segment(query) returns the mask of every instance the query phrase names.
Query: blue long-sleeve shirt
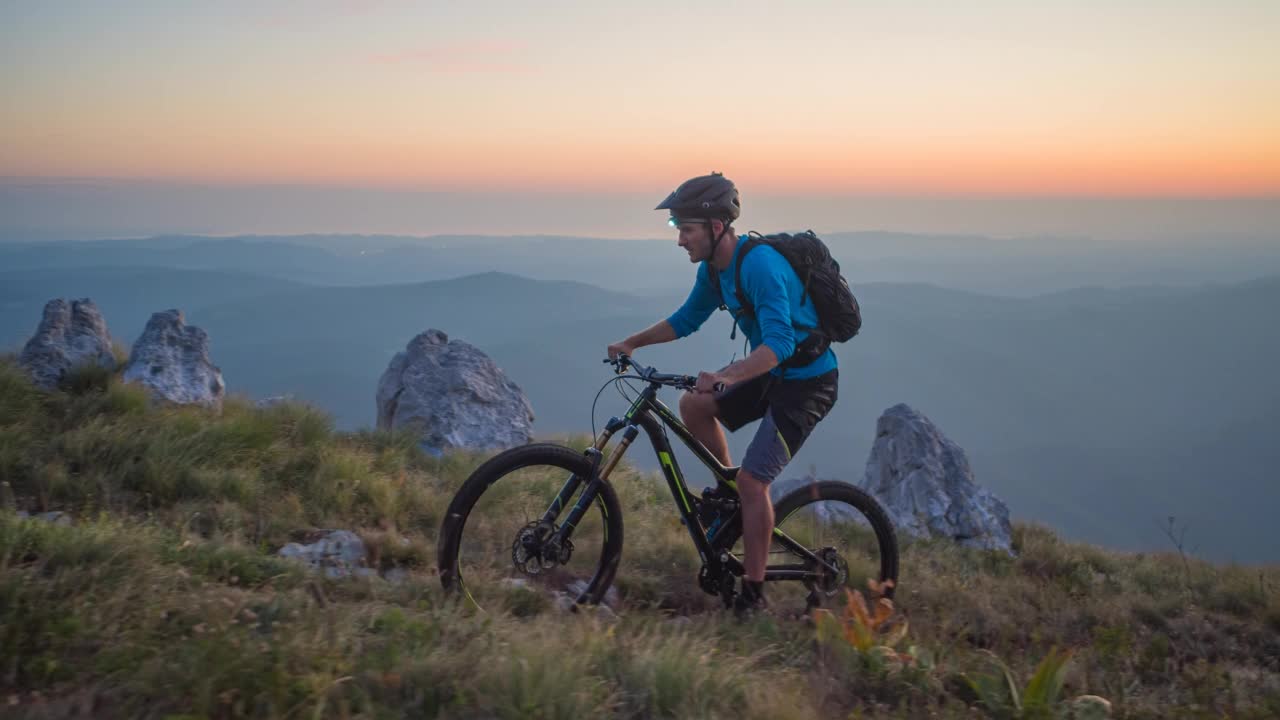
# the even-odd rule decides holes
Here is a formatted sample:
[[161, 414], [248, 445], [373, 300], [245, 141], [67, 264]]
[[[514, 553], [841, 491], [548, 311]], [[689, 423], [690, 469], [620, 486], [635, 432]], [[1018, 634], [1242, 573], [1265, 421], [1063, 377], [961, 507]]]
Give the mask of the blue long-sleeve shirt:
[[[728, 307], [753, 350], [763, 344], [769, 347], [781, 363], [791, 357], [797, 344], [808, 336], [808, 332], [800, 328], [818, 326], [817, 313], [811, 298], [800, 304], [803, 283], [783, 256], [768, 245], [760, 245], [746, 255], [742, 268], [743, 290], [755, 311], [753, 315], [743, 313], [735, 291], [735, 266], [747, 236], [739, 236], [730, 265], [719, 273], [722, 298], [717, 295], [708, 274], [715, 271], [708, 262], [700, 263], [694, 286], [684, 304], [666, 319], [680, 338], [698, 330], [722, 303]], [[783, 379], [801, 379], [815, 377], [837, 367], [836, 354], [829, 348], [810, 364], [795, 368], [775, 368], [770, 372], [782, 375]]]

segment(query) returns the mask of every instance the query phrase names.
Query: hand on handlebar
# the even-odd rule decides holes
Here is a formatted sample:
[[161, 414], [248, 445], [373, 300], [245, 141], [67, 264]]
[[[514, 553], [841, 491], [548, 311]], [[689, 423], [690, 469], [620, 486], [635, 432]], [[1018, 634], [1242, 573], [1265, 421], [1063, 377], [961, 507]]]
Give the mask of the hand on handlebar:
[[646, 367], [635, 362], [625, 352], [620, 352], [601, 362], [613, 364], [616, 374], [624, 374], [629, 370], [635, 372], [641, 379], [654, 383], [694, 392], [718, 392], [724, 389], [726, 384], [719, 373], [701, 373], [697, 377], [685, 375], [672, 375], [661, 373], [650, 367]]
[[693, 390], [699, 393], [721, 392], [727, 384], [719, 373], [704, 372], [698, 374], [695, 386]]
[[[630, 356], [626, 353], [621, 352], [615, 353], [611, 352], [609, 357], [606, 357], [602, 362], [608, 364], [612, 364], [616, 374], [622, 374], [626, 372], [631, 365]], [[611, 351], [614, 346], [610, 346]]]
[[617, 342], [607, 346], [607, 355], [608, 361], [614, 361], [621, 355], [629, 356], [635, 351], [633, 347], [624, 342]]

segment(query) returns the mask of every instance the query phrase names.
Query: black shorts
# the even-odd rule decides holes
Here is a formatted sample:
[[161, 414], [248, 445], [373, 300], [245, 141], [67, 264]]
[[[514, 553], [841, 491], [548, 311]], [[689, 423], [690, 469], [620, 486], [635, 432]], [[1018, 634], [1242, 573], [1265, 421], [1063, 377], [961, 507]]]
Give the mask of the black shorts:
[[834, 369], [820, 376], [801, 380], [782, 380], [770, 373], [729, 387], [717, 395], [717, 417], [732, 432], [755, 420], [763, 420], [743, 458], [742, 468], [765, 483], [773, 481], [799, 449], [818, 422], [824, 418], [835, 404], [838, 392], [838, 369]]

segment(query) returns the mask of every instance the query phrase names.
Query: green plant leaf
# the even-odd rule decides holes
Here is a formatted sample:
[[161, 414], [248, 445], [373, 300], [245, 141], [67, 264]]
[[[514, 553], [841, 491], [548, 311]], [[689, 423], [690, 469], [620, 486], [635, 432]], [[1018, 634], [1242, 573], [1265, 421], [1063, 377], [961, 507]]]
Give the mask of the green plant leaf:
[[1064, 682], [1068, 663], [1072, 651], [1053, 648], [1041, 661], [1027, 684], [1023, 694], [1025, 708], [1030, 709], [1049, 709], [1056, 703]]

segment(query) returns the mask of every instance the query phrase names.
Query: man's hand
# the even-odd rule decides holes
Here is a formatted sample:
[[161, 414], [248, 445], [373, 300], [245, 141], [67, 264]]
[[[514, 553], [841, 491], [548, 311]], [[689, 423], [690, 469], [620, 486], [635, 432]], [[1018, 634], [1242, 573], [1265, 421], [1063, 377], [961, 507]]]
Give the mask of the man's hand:
[[608, 345], [607, 350], [607, 355], [610, 360], [616, 360], [619, 354], [624, 354], [629, 356], [633, 354], [634, 347], [623, 341]]
[[704, 371], [699, 373], [694, 390], [699, 393], [711, 393], [723, 389], [728, 383], [724, 375], [718, 372], [706, 372]]

